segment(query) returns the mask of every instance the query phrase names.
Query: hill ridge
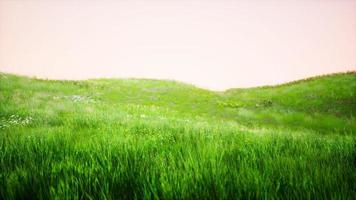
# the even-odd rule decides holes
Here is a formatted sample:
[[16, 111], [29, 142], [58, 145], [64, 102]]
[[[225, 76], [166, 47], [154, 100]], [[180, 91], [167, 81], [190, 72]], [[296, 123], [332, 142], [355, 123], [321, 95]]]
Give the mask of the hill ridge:
[[303, 82], [316, 80], [321, 78], [325, 78], [340, 75], [356, 75], [356, 69], [355, 71], [337, 72], [333, 73], [323, 74], [312, 76], [295, 80], [288, 81], [283, 83], [273, 84], [269, 85], [269, 84], [265, 85], [248, 87], [234, 87], [222, 90], [213, 90], [206, 88], [197, 86], [191, 83], [178, 80], [170, 79], [166, 79], [144, 78], [137, 78], [133, 77], [123, 78], [91, 78], [78, 80], [72, 79], [55, 79], [41, 78], [34, 76], [19, 75], [14, 73], [0, 72], [0, 75], [4, 76], [13, 76], [17, 77], [30, 79], [42, 81], [68, 82], [77, 82], [100, 81], [111, 81], [109, 80], [116, 81], [120, 80], [125, 81], [125, 80], [150, 81], [154, 81], [163, 82], [176, 83], [188, 86], [191, 86], [200, 89], [206, 90], [212, 92], [218, 92], [218, 93], [231, 91], [234, 90], [257, 89], [255, 88], [273, 88], [286, 86], [301, 83]]

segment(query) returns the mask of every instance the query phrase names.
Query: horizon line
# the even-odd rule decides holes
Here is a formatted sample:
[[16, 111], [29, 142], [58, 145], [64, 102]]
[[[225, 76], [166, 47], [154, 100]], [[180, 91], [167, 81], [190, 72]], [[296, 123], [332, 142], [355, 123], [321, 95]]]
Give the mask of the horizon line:
[[139, 80], [162, 81], [167, 81], [181, 83], [186, 85], [190, 85], [196, 88], [202, 89], [214, 92], [226, 92], [231, 90], [240, 89], [245, 89], [268, 88], [272, 88], [284, 86], [299, 83], [305, 81], [311, 81], [320, 78], [338, 75], [348, 75], [346, 74], [356, 75], [356, 70], [346, 70], [348, 71], [344, 71], [322, 74], [321, 74], [313, 76], [304, 77], [306, 78], [297, 79], [281, 83], [275, 84], [270, 84], [257, 86], [247, 87], [234, 87], [222, 90], [215, 90], [198, 86], [192, 83], [190, 83], [178, 80], [172, 79], [147, 78], [141, 77], [102, 77], [98, 78], [76, 79], [60, 79], [44, 78], [37, 76], [26, 75], [0, 71], [0, 75], [2, 76], [7, 75], [15, 76], [32, 79], [36, 80], [47, 81], [55, 81], [72, 82], [76, 82], [96, 80]]

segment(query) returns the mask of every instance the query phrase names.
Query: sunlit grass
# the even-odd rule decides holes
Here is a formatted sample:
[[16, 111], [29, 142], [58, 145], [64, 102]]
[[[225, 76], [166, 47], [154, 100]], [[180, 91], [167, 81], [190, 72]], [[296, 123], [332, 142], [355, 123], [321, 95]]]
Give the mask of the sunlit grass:
[[47, 81], [2, 74], [0, 80], [0, 198], [6, 199], [191, 199], [291, 198], [310, 199], [328, 199], [333, 198], [350, 199], [355, 195], [356, 131], [355, 114], [356, 77], [354, 73], [329, 76], [272, 88], [259, 88], [231, 90], [223, 93], [212, 92], [175, 82], [150, 80], [93, 80], [77, 82], [69, 81]]

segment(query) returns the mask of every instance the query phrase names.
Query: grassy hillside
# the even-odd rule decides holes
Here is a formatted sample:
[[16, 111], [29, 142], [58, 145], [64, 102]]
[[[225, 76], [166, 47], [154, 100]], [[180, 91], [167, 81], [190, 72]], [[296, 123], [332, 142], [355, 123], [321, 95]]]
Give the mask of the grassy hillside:
[[7, 74], [0, 74], [0, 199], [130, 199], [134, 198], [165, 199], [227, 199], [250, 198], [351, 198], [355, 195], [356, 135], [356, 73], [330, 75], [273, 87], [265, 87], [246, 89], [233, 89], [223, 92], [215, 92], [197, 88], [191, 85], [170, 81], [125, 79], [119, 80], [102, 79], [82, 81], [54, 81], [33, 79]]

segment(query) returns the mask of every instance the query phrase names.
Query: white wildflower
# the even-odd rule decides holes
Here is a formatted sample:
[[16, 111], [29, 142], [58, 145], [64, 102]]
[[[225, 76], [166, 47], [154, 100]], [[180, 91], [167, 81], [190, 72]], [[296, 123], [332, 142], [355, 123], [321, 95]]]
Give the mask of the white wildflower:
[[26, 125], [30, 124], [33, 120], [33, 118], [28, 116], [29, 117], [23, 117], [16, 115], [11, 115], [8, 119], [2, 120], [4, 124], [1, 124], [0, 127], [2, 129], [10, 126], [19, 125]]
[[71, 95], [73, 96], [69, 96], [68, 99], [72, 100], [74, 102], [93, 102], [94, 100], [89, 97], [77, 95]]

